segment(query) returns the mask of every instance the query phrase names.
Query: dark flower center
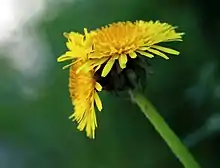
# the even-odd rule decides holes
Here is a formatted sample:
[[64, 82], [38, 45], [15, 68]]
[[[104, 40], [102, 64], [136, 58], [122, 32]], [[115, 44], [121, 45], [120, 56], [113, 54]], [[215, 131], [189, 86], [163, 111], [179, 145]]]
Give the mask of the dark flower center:
[[146, 87], [146, 83], [149, 75], [150, 74], [152, 73], [150, 69], [150, 64], [148, 63], [148, 59], [141, 56], [139, 56], [135, 59], [129, 58], [125, 69], [121, 69], [119, 65], [118, 61], [116, 61], [111, 70], [109, 74], [105, 77], [101, 77], [101, 73], [105, 65], [102, 65], [102, 66], [95, 74], [96, 81], [100, 83], [102, 85], [103, 89], [103, 90], [112, 91], [117, 91], [115, 92], [121, 91], [125, 91], [130, 89], [134, 89], [138, 87], [144, 88]]

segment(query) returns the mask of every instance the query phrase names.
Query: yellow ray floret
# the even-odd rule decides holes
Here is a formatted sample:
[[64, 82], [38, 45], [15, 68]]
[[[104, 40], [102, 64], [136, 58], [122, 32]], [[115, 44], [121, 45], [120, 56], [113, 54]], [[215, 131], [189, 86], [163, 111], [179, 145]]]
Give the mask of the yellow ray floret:
[[102, 109], [102, 105], [101, 101], [97, 92], [102, 90], [102, 86], [94, 80], [94, 71], [89, 71], [86, 72], [82, 70], [78, 73], [76, 73], [77, 69], [84, 63], [81, 61], [79, 61], [70, 67], [69, 88], [70, 95], [72, 102], [75, 108], [74, 113], [69, 117], [74, 120], [78, 122], [78, 126], [77, 128], [81, 131], [85, 130], [88, 137], [93, 138], [95, 137], [95, 128], [97, 127], [97, 123], [95, 109], [95, 103], [96, 105], [98, 110], [101, 111]]
[[95, 30], [91, 36], [93, 47], [93, 51], [89, 55], [89, 61], [85, 64], [89, 65], [90, 69], [96, 68], [96, 70], [100, 68], [102, 64], [106, 64], [105, 65], [102, 72], [102, 76], [105, 77], [110, 71], [116, 60], [118, 60], [120, 66], [123, 70], [125, 68], [129, 57], [133, 59], [137, 57], [137, 53], [152, 59], [156, 55], [163, 57], [165, 59], [169, 59], [165, 53], [173, 54], [174, 55], [178, 55], [179, 53], [178, 51], [160, 46], [156, 44], [163, 42], [177, 41], [181, 41], [183, 33], [176, 33], [175, 29], [176, 28], [166, 23], [161, 23], [158, 21], [155, 22], [151, 21], [147, 22], [143, 21], [137, 21], [133, 23], [131, 22], [119, 22], [111, 24], [100, 29]]

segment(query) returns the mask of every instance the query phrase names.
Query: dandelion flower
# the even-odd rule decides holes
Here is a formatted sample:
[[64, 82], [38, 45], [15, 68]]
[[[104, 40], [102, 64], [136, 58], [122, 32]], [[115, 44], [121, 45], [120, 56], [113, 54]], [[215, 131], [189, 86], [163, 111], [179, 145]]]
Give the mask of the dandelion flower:
[[102, 109], [102, 105], [101, 101], [97, 92], [102, 90], [102, 86], [98, 83], [96, 81], [94, 77], [94, 71], [84, 72], [86, 71], [81, 70], [80, 72], [76, 73], [77, 69], [81, 66], [83, 62], [79, 61], [70, 67], [69, 88], [70, 95], [72, 102], [75, 108], [74, 113], [69, 117], [74, 120], [78, 122], [78, 126], [77, 128], [81, 131], [86, 130], [86, 133], [88, 137], [93, 138], [95, 137], [95, 128], [97, 127], [97, 123], [95, 109], [95, 103], [96, 105], [98, 110], [101, 111]]
[[156, 45], [162, 42], [181, 41], [183, 33], [176, 33], [175, 28], [177, 28], [165, 23], [161, 23], [158, 21], [155, 22], [151, 21], [147, 22], [143, 21], [137, 21], [133, 23], [128, 21], [129, 22], [120, 22], [114, 23], [96, 30], [94, 32], [91, 38], [93, 46], [93, 51], [89, 56], [89, 60], [86, 64], [90, 66], [90, 68], [96, 68], [96, 70], [103, 66], [100, 65], [106, 64], [105, 65], [100, 76], [105, 77], [109, 73], [115, 62], [117, 59], [121, 69], [125, 68], [128, 60], [131, 59], [137, 58], [137, 54], [152, 58], [156, 55], [163, 57], [165, 59], [170, 59], [163, 53], [167, 53], [177, 55], [180, 53], [172, 49]]
[[74, 111], [70, 118], [78, 123], [78, 129], [81, 131], [85, 130], [88, 137], [93, 138], [95, 137], [95, 131], [97, 124], [95, 108], [97, 108], [100, 112], [102, 109], [102, 103], [98, 94], [99, 91], [104, 90], [116, 92], [121, 91], [135, 90], [137, 88], [144, 88], [148, 74], [151, 74], [150, 66], [145, 58], [143, 57], [152, 58], [156, 55], [168, 60], [170, 58], [164, 53], [178, 55], [178, 51], [158, 45], [160, 42], [182, 41], [182, 37], [183, 33], [178, 33], [174, 30], [177, 28], [165, 23], [151, 21], [147, 22], [143, 21], [127, 22], [120, 22], [114, 23], [90, 32], [84, 29], [84, 35], [76, 32], [67, 33], [63, 33], [67, 40], [66, 44], [68, 51], [57, 59], [58, 62], [71, 61], [71, 63], [63, 67], [65, 68], [70, 67], [69, 88], [70, 96], [74, 107]]
[[70, 67], [69, 78], [69, 89], [70, 95], [74, 108], [74, 112], [69, 118], [78, 123], [78, 127], [77, 128], [81, 131], [86, 130], [87, 137], [94, 138], [95, 136], [95, 128], [97, 127], [97, 123], [95, 109], [95, 103], [99, 111], [103, 110], [102, 109], [102, 105], [101, 101], [97, 92], [102, 90], [102, 86], [95, 80], [94, 74], [94, 70], [90, 70], [85, 72], [84, 70], [78, 71], [79, 68], [84, 64], [87, 59], [87, 55], [92, 51], [92, 47], [90, 38], [90, 34], [84, 28], [85, 35], [80, 34], [75, 32], [68, 33], [64, 33], [64, 35], [68, 40], [66, 43], [66, 45], [69, 50], [64, 54], [57, 59], [58, 62], [61, 62], [70, 60], [73, 62], [63, 67], [65, 68]]
[[[68, 40], [66, 43], [66, 45], [69, 50], [64, 54], [60, 56], [57, 60], [59, 62], [61, 62], [75, 59], [76, 60], [78, 61], [83, 60], [85, 61], [87, 58], [88, 53], [90, 53], [92, 52], [91, 37], [90, 39], [91, 34], [89, 33], [88, 33], [87, 29], [84, 29], [85, 36], [79, 33], [75, 32], [66, 33], [65, 31], [64, 35]], [[67, 68], [75, 63], [75, 61], [72, 61], [72, 63], [67, 65], [63, 67], [64, 69]]]

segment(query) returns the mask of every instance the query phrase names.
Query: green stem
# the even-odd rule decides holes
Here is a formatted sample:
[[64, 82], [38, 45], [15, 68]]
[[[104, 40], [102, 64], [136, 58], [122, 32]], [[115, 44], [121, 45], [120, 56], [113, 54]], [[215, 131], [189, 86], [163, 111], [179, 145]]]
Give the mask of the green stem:
[[186, 168], [200, 168], [200, 167], [188, 150], [183, 144], [180, 140], [175, 134], [169, 127], [164, 120], [160, 115], [152, 104], [146, 99], [144, 95], [137, 91], [132, 91], [131, 94], [133, 100], [140, 108], [144, 114], [150, 121], [155, 128], [173, 152], [184, 166]]

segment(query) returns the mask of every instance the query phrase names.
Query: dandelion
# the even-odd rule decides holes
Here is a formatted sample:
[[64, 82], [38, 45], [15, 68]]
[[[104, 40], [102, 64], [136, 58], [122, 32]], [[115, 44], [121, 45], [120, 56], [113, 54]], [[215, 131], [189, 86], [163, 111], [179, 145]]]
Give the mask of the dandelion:
[[150, 73], [149, 69], [149, 65], [144, 58], [152, 58], [157, 55], [165, 59], [170, 59], [165, 53], [176, 55], [179, 55], [178, 51], [158, 45], [160, 42], [181, 41], [183, 33], [177, 33], [174, 27], [166, 23], [155, 22], [151, 21], [147, 22], [143, 21], [137, 21], [135, 22], [122, 22], [114, 23], [90, 32], [84, 29], [84, 35], [74, 32], [63, 34], [67, 39], [66, 45], [68, 49], [67, 52], [58, 58], [58, 62], [69, 61], [73, 61], [65, 66], [64, 68], [70, 67], [69, 88], [72, 103], [75, 108], [74, 113], [69, 117], [78, 123], [78, 127], [79, 131], [86, 130], [87, 136], [91, 138], [95, 138], [95, 130], [97, 126], [95, 107], [95, 105], [100, 112], [102, 109], [102, 103], [99, 97], [98, 92], [102, 90], [114, 91], [125, 91], [134, 90], [145, 85], [146, 81], [145, 77]]
[[75, 61], [73, 61], [69, 64], [63, 67], [63, 69], [70, 67], [72, 65], [78, 61], [79, 61], [83, 60], [84, 62], [87, 58], [87, 55], [92, 52], [91, 34], [88, 33], [87, 29], [84, 29], [85, 36], [79, 33], [75, 32], [66, 33], [65, 31], [64, 35], [67, 39], [66, 45], [69, 50], [64, 54], [59, 57], [58, 57], [57, 61], [60, 62], [71, 60], [75, 59]]
[[137, 54], [152, 58], [157, 55], [165, 59], [170, 59], [165, 53], [176, 55], [180, 54], [178, 51], [168, 48], [157, 45], [159, 43], [164, 42], [177, 41], [181, 41], [183, 33], [176, 33], [175, 28], [177, 28], [165, 23], [161, 23], [158, 21], [155, 22], [151, 21], [147, 22], [143, 21], [137, 21], [133, 23], [131, 22], [119, 22], [111, 24], [101, 28], [94, 31], [91, 37], [94, 52], [89, 53], [89, 59], [86, 64], [89, 65], [90, 69], [94, 68], [97, 70], [104, 65], [101, 75], [103, 77], [107, 76], [117, 59], [121, 69], [126, 68], [127, 63], [129, 59], [133, 59], [137, 58]]
[[64, 67], [65, 68], [70, 67], [69, 76], [69, 88], [70, 96], [72, 103], [74, 107], [74, 112], [69, 118], [78, 123], [78, 127], [77, 128], [81, 131], [86, 130], [87, 137], [94, 138], [95, 136], [95, 130], [97, 126], [97, 123], [95, 109], [95, 103], [98, 110], [101, 111], [102, 109], [102, 103], [97, 92], [102, 90], [102, 86], [97, 82], [96, 82], [94, 74], [94, 70], [86, 71], [82, 70], [78, 72], [78, 69], [84, 64], [87, 59], [87, 55], [92, 51], [92, 48], [90, 38], [90, 34], [84, 28], [85, 35], [73, 32], [69, 33], [64, 33], [64, 35], [68, 40], [66, 45], [69, 50], [64, 54], [58, 58], [58, 62], [72, 60], [72, 62]]
[[98, 110], [101, 111], [102, 109], [102, 105], [101, 101], [97, 92], [102, 90], [102, 86], [97, 82], [96, 81], [94, 77], [94, 71], [85, 72], [82, 70], [78, 73], [76, 73], [77, 69], [81, 66], [83, 62], [76, 62], [70, 69], [69, 86], [69, 90], [71, 99], [74, 106], [75, 107], [74, 112], [69, 118], [73, 118], [73, 120], [76, 120], [78, 124], [77, 128], [81, 131], [85, 129], [88, 137], [93, 138], [95, 137], [95, 128], [97, 127], [97, 123], [95, 111], [95, 107], [94, 105], [96, 104]]
[[97, 92], [107, 88], [112, 91], [119, 90], [129, 91], [132, 100], [139, 106], [141, 110], [168, 145], [173, 152], [185, 167], [190, 167], [199, 168], [199, 164], [195, 161], [193, 157], [175, 134], [169, 127], [154, 107], [143, 94], [143, 89], [142, 84], [147, 82], [146, 81], [142, 74], [149, 74], [148, 65], [145, 61], [144, 57], [152, 58], [156, 55], [168, 60], [170, 58], [164, 53], [178, 55], [178, 51], [158, 45], [160, 42], [182, 41], [182, 37], [183, 33], [178, 33], [174, 30], [177, 28], [166, 23], [162, 23], [158, 21], [154, 22], [137, 21], [135, 22], [122, 22], [114, 23], [96, 30], [89, 33], [84, 29], [85, 35], [73, 32], [64, 34], [68, 40], [66, 44], [69, 50], [63, 55], [58, 58], [58, 62], [70, 60], [73, 61], [64, 67], [65, 68], [70, 67], [69, 90], [72, 103], [75, 108], [74, 113], [69, 117], [78, 123], [78, 128], [80, 131], [85, 130], [88, 137], [93, 138], [95, 137], [95, 130], [97, 126], [95, 107], [95, 105], [100, 112], [102, 109], [102, 103]]

